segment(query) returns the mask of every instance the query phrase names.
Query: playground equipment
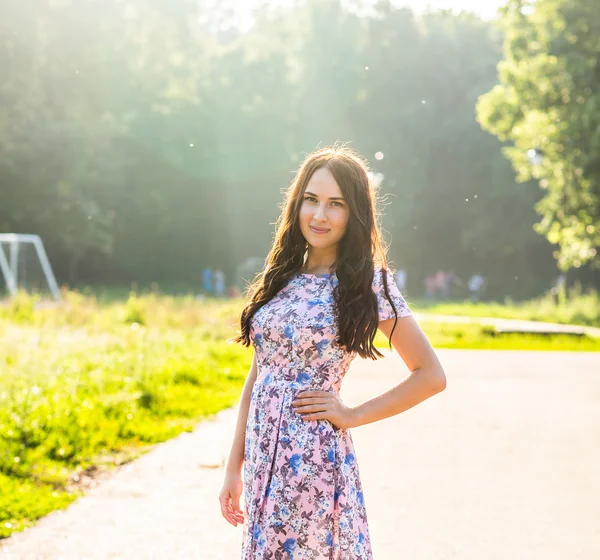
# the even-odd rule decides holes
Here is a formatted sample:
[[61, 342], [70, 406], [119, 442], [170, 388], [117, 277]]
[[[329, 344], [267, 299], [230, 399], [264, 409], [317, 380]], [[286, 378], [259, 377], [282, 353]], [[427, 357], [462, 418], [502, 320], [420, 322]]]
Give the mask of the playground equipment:
[[[60, 300], [60, 292], [42, 242], [38, 235], [9, 233], [0, 235], [0, 271], [4, 279], [8, 293], [13, 297], [20, 288], [29, 291], [39, 291], [43, 289], [48, 289], [55, 300]], [[4, 251], [4, 247], [8, 247], [8, 260]]]

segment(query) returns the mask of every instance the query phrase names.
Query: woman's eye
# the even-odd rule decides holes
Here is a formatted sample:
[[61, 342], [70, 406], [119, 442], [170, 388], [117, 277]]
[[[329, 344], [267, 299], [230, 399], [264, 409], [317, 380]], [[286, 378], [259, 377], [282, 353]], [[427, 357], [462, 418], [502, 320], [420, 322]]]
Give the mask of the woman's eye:
[[[316, 198], [309, 196], [310, 197], [306, 197], [305, 200], [311, 202], [316, 202], [317, 200]], [[340, 202], [336, 201], [332, 201], [332, 204], [335, 205], [342, 207], [343, 207], [343, 204]]]

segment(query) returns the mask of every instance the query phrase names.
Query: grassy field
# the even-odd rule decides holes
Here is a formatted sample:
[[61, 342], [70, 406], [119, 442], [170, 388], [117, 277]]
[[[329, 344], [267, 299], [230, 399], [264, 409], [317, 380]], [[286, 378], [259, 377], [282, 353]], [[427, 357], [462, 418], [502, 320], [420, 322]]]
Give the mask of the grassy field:
[[438, 302], [423, 300], [410, 301], [412, 309], [428, 313], [446, 315], [458, 315], [474, 317], [490, 317], [539, 321], [564, 324], [570, 324], [590, 326], [600, 326], [600, 294], [596, 292], [590, 292], [583, 294], [576, 288], [570, 292], [568, 297], [564, 295], [555, 296], [550, 293], [536, 299], [519, 303], [508, 300], [502, 303], [498, 302]]
[[[543, 336], [532, 334], [496, 334], [494, 328], [472, 324], [448, 323], [431, 322], [424, 320], [419, 323], [435, 348], [468, 349], [505, 350], [571, 351], [600, 351], [600, 338], [585, 336], [559, 335]], [[376, 346], [388, 346], [388, 339], [378, 331], [375, 341]]]
[[[35, 299], [21, 294], [0, 310], [0, 539], [25, 527], [52, 510], [64, 507], [84, 492], [87, 483], [145, 452], [154, 444], [190, 430], [203, 418], [236, 403], [252, 358], [250, 349], [224, 342], [237, 330], [237, 318], [242, 302], [199, 301], [194, 298], [131, 294], [126, 300], [107, 303], [73, 292], [65, 292], [61, 306], [36, 306]], [[498, 337], [482, 326], [422, 322], [422, 326], [435, 347], [600, 351], [600, 339], [561, 336], [545, 337], [510, 335]], [[375, 343], [386, 347], [387, 339], [379, 333]]]
[[131, 297], [125, 302], [102, 307], [92, 298], [85, 298], [75, 293], [67, 293], [62, 307], [33, 310], [33, 300], [22, 295], [9, 306], [0, 308], [0, 518], [0, 538], [21, 529], [48, 512], [66, 505], [81, 493], [85, 481], [137, 456], [154, 444], [191, 429], [203, 418], [235, 403], [250, 365], [251, 352], [240, 345], [226, 344], [225, 339], [234, 329], [223, 316], [223, 305], [210, 303], [198, 304], [193, 298]]

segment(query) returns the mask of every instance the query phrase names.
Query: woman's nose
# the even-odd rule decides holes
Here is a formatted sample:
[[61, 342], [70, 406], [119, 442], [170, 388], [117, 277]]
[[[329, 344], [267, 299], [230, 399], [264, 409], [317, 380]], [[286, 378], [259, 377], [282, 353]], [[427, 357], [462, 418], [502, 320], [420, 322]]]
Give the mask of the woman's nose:
[[325, 217], [325, 210], [324, 205], [319, 205], [315, 213], [315, 217], [314, 215], [315, 220], [322, 219], [320, 218]]

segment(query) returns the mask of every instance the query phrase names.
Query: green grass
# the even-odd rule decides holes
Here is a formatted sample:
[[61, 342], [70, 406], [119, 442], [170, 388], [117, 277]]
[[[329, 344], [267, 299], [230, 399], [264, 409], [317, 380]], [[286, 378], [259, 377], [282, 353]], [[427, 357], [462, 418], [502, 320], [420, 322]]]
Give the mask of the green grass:
[[202, 419], [236, 403], [250, 364], [251, 352], [240, 345], [226, 343], [225, 339], [233, 333], [235, 317], [228, 306], [213, 302], [199, 303], [192, 299], [131, 295], [127, 301], [104, 306], [74, 293], [68, 293], [63, 306], [35, 310], [35, 301], [22, 294], [8, 306], [0, 308], [0, 512], [0, 538], [30, 525], [42, 515], [65, 506], [79, 495], [77, 476], [91, 467], [106, 470], [140, 455], [156, 443], [190, 430]]
[[22, 530], [31, 525], [32, 520], [38, 519], [54, 510], [66, 507], [71, 501], [81, 494], [79, 493], [69, 493], [54, 489], [51, 485], [39, 485], [35, 481], [7, 476], [0, 472], [0, 487], [2, 494], [0, 512], [0, 534], [4, 537], [14, 532]]
[[458, 315], [476, 317], [487, 317], [528, 320], [565, 324], [593, 326], [600, 326], [600, 293], [593, 291], [583, 294], [576, 288], [569, 293], [569, 298], [563, 295], [558, 297], [549, 293], [533, 300], [518, 303], [507, 299], [504, 303], [494, 302], [434, 302], [423, 300], [414, 300], [411, 304], [412, 309], [426, 313], [448, 315]]
[[[0, 308], [0, 539], [33, 524], [40, 516], [66, 506], [84, 492], [83, 475], [98, 476], [143, 454], [155, 444], [192, 429], [201, 420], [237, 402], [250, 364], [251, 350], [225, 341], [236, 333], [242, 301], [197, 300], [191, 296], [130, 295], [124, 300], [106, 300], [74, 292], [63, 292], [64, 302], [58, 306], [41, 305], [35, 298], [22, 294]], [[493, 336], [491, 329], [472, 324], [441, 324], [424, 321], [421, 325], [436, 348], [472, 348], [600, 351], [600, 340], [586, 337], [518, 335]], [[379, 332], [375, 344], [386, 347], [387, 339]]]
[[[421, 327], [434, 347], [439, 348], [467, 349], [508, 350], [568, 351], [600, 351], [600, 338], [596, 337], [566, 335], [562, 334], [558, 335], [514, 334], [497, 334], [493, 328], [474, 324], [441, 323], [425, 321], [419, 323]], [[389, 347], [388, 339], [379, 331], [375, 340], [376, 347]]]

